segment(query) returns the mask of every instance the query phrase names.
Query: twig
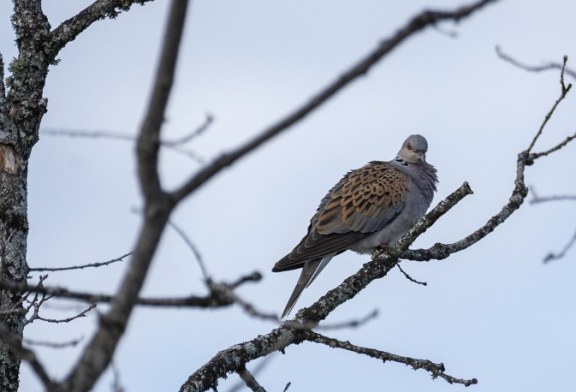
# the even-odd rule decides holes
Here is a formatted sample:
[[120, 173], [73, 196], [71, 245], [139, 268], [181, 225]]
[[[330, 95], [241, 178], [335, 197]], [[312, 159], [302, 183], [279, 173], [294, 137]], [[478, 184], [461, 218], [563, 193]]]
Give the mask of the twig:
[[[251, 373], [256, 377], [259, 373], [263, 371], [265, 367], [269, 364], [274, 355], [273, 354], [264, 358], [256, 365], [254, 369]], [[240, 381], [239, 382], [232, 386], [227, 392], [238, 392], [243, 390], [246, 382]]]
[[[52, 129], [54, 128], [42, 128], [41, 133], [53, 136], [62, 136], [76, 138], [74, 137], [87, 138], [102, 138], [122, 141], [135, 142], [136, 138], [134, 135], [126, 133], [110, 131], [90, 130]], [[180, 146], [180, 143], [172, 141], [160, 141], [160, 145], [189, 158], [199, 163], [203, 163], [204, 159], [194, 151], [186, 149]], [[191, 135], [185, 136], [190, 137]]]
[[119, 257], [103, 262], [98, 262], [81, 265], [76, 266], [62, 267], [42, 267], [30, 268], [30, 272], [43, 272], [47, 271], [54, 272], [74, 270], [80, 270], [86, 268], [96, 268], [109, 265], [123, 260], [125, 258], [132, 255], [132, 251]]
[[548, 196], [542, 197], [537, 194], [534, 187], [530, 186], [529, 188], [532, 199], [528, 202], [531, 204], [535, 204], [547, 202], [566, 201], [576, 201], [576, 195], [558, 195]]
[[551, 261], [556, 260], [563, 258], [566, 254], [576, 242], [576, 231], [573, 236], [570, 240], [565, 246], [560, 253], [555, 254], [553, 253], [549, 253], [543, 260], [544, 263], [547, 263]]
[[427, 286], [427, 282], [419, 281], [413, 278], [407, 273], [404, 271], [399, 262], [397, 265], [398, 268], [405, 277], [407, 279], [413, 283], [420, 285]]
[[[530, 72], [539, 72], [551, 70], [560, 70], [563, 68], [563, 64], [560, 63], [548, 62], [541, 65], [540, 66], [528, 65], [517, 60], [511, 56], [505, 53], [501, 50], [500, 46], [496, 46], [495, 50], [499, 58], [517, 67]], [[565, 73], [569, 75], [574, 78], [576, 78], [576, 71], [569, 69], [565, 69]]]
[[253, 305], [245, 301], [236, 294], [229, 285], [225, 284], [221, 284], [209, 282], [209, 286], [212, 293], [217, 297], [228, 298], [234, 303], [239, 305], [244, 312], [253, 317], [258, 318], [263, 320], [272, 321], [279, 323], [280, 321], [279, 317], [275, 314], [269, 313], [265, 313], [260, 311]]
[[238, 279], [232, 283], [228, 284], [230, 288], [234, 289], [238, 287], [247, 282], [258, 282], [262, 280], [262, 275], [260, 272], [256, 271], [252, 273], [247, 275], [242, 276]]
[[198, 249], [189, 237], [182, 228], [181, 228], [173, 222], [169, 220], [167, 224], [169, 226], [179, 235], [188, 246], [192, 252], [196, 259], [200, 267], [205, 282], [209, 282], [210, 278], [205, 265], [201, 254]]
[[172, 140], [163, 140], [162, 143], [165, 146], [172, 147], [185, 144], [200, 136], [213, 124], [214, 118], [209, 112], [206, 116], [204, 123], [203, 123], [194, 130], [188, 134], [178, 139]]
[[58, 324], [61, 323], [67, 323], [79, 318], [85, 317], [87, 313], [93, 309], [98, 305], [94, 304], [93, 304], [78, 314], [74, 316], [63, 319], [57, 319], [45, 318], [41, 316], [38, 316], [37, 319], [47, 322], [52, 323]]
[[304, 331], [307, 341], [325, 345], [332, 348], [338, 348], [364, 355], [380, 360], [384, 362], [389, 361], [400, 363], [411, 367], [415, 370], [423, 369], [431, 373], [434, 379], [439, 377], [451, 384], [461, 384], [465, 386], [470, 386], [478, 382], [475, 378], [471, 379], [462, 379], [451, 376], [445, 373], [445, 369], [443, 364], [438, 364], [428, 360], [418, 359], [398, 355], [382, 351], [355, 345], [349, 342], [345, 342], [319, 334], [310, 330]]
[[361, 326], [378, 317], [379, 314], [378, 309], [374, 309], [372, 312], [360, 319], [340, 323], [328, 324], [322, 324], [315, 328], [318, 330], [328, 330], [348, 328], [357, 328]]
[[83, 336], [79, 338], [64, 342], [54, 343], [56, 342], [49, 342], [41, 341], [25, 338], [24, 337], [23, 342], [29, 345], [40, 346], [55, 349], [60, 349], [77, 346], [83, 340]]
[[266, 392], [264, 388], [260, 385], [251, 373], [247, 370], [245, 366], [242, 366], [237, 372], [240, 377], [245, 383], [247, 387], [256, 392]]
[[[112, 303], [116, 297], [115, 295], [80, 292], [65, 289], [67, 288], [30, 285], [25, 282], [0, 281], [0, 289], [8, 290], [12, 292], [32, 292], [47, 295], [53, 297], [77, 300], [90, 303]], [[231, 298], [220, 296], [218, 292], [213, 292], [206, 296], [190, 296], [178, 298], [139, 298], [135, 301], [137, 305], [158, 307], [196, 307], [201, 308], [224, 307], [235, 303]]]
[[[572, 86], [571, 84], [566, 86], [564, 82], [564, 74], [567, 61], [567, 56], [564, 56], [560, 76], [561, 94], [547, 114], [538, 131], [534, 137], [530, 145], [526, 151], [533, 160], [539, 157], [535, 154], [531, 154], [531, 150], [542, 133], [544, 128], [555, 111], [560, 102], [564, 99], [570, 90]], [[569, 140], [566, 142], [564, 143], [569, 143]], [[558, 149], [562, 147], [561, 145]]]
[[533, 160], [543, 156], [546, 156], [561, 149], [562, 148], [572, 141], [572, 140], [576, 138], [576, 134], [569, 136], [563, 141], [550, 149], [543, 152], [530, 154], [530, 159], [532, 159]]

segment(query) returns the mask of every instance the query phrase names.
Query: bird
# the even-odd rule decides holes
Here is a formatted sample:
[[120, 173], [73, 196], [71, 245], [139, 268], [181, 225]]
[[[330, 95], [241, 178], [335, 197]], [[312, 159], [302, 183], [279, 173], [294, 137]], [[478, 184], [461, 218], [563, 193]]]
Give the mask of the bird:
[[428, 146], [426, 138], [418, 134], [407, 136], [395, 158], [389, 161], [372, 161], [360, 168], [349, 171], [337, 184], [333, 186], [322, 200], [311, 220], [306, 234], [294, 249], [274, 265], [272, 272], [287, 271], [302, 268], [301, 274], [284, 310], [281, 317], [287, 317], [304, 289], [312, 283], [333, 257], [347, 250], [363, 254], [370, 253], [376, 249], [390, 247], [425, 214], [431, 203], [438, 184], [437, 169], [426, 161]]

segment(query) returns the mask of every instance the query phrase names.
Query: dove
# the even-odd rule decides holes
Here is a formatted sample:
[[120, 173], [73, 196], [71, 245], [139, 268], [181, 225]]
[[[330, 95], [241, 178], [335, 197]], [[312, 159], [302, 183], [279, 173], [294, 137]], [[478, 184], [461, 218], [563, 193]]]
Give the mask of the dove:
[[302, 268], [299, 279], [281, 317], [286, 317], [292, 309], [304, 289], [308, 287], [331, 260], [335, 256], [347, 250], [351, 250], [361, 254], [370, 253], [377, 248], [385, 248], [391, 246], [423, 216], [431, 204], [438, 180], [435, 167], [426, 162], [427, 141], [423, 136], [416, 134], [408, 137], [403, 143], [395, 159], [387, 162], [373, 161], [362, 167], [348, 172], [328, 193], [321, 201], [317, 210], [310, 222], [307, 233], [297, 246], [288, 254], [275, 264], [272, 271], [279, 272]]

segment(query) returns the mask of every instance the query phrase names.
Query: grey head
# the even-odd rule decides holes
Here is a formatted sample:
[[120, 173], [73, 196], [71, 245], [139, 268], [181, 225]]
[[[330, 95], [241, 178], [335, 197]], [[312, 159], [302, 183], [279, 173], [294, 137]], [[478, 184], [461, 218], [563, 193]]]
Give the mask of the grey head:
[[409, 136], [404, 142], [400, 150], [397, 155], [397, 159], [401, 160], [409, 164], [421, 164], [426, 162], [426, 153], [428, 148], [428, 144], [426, 139], [422, 136], [418, 134], [414, 134]]

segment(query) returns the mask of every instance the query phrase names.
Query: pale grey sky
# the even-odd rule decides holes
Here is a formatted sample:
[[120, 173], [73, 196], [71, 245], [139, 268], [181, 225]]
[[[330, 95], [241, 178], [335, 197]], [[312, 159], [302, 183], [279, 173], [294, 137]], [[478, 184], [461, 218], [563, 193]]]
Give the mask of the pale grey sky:
[[[565, 53], [575, 59], [576, 4], [571, 1], [510, 1], [496, 3], [459, 25], [444, 24], [413, 37], [369, 73], [309, 118], [214, 179], [178, 209], [172, 219], [194, 239], [214, 280], [229, 280], [258, 269], [265, 274], [262, 283], [242, 287], [238, 293], [263, 311], [280, 313], [297, 279], [297, 273], [272, 274], [269, 269], [300, 240], [321, 197], [347, 171], [371, 161], [392, 159], [406, 135], [417, 132], [427, 136], [430, 146], [428, 160], [439, 169], [440, 185], [434, 204], [467, 180], [476, 191], [416, 242], [417, 248], [457, 240], [481, 225], [507, 201], [513, 187], [516, 154], [526, 147], [559, 92], [558, 73], [529, 74], [500, 61], [494, 53], [495, 44], [526, 62], [559, 61]], [[403, 262], [404, 268], [415, 278], [428, 282], [428, 287], [415, 286], [395, 271], [334, 312], [329, 322], [360, 318], [377, 308], [381, 316], [359, 329], [328, 332], [331, 336], [391, 352], [444, 363], [449, 375], [480, 380], [473, 391], [571, 391], [576, 337], [576, 319], [572, 304], [575, 292], [576, 251], [563, 260], [544, 266], [541, 261], [547, 251], [560, 249], [574, 233], [576, 204], [559, 203], [524, 207], [483, 242], [444, 261], [425, 263]], [[425, 7], [451, 7], [464, 1], [291, 1], [195, 1], [191, 7], [175, 88], [164, 133], [167, 138], [185, 134], [202, 122], [207, 112], [215, 115], [215, 124], [191, 148], [207, 160], [251, 137], [308, 98]], [[29, 262], [31, 266], [61, 266], [110, 259], [131, 250], [139, 218], [130, 210], [140, 204], [131, 143], [109, 140], [72, 139], [44, 135], [34, 150], [30, 165], [30, 219]], [[148, 95], [168, 2], [158, 1], [121, 15], [115, 20], [98, 22], [63, 50], [60, 63], [51, 70], [45, 92], [49, 102], [43, 128], [137, 132]], [[127, 391], [177, 390], [189, 375], [218, 351], [271, 330], [274, 325], [249, 318], [237, 308], [205, 311], [140, 309], [135, 314], [114, 360]], [[310, 344], [289, 347], [285, 356], [276, 355], [258, 379], [269, 391], [279, 391], [291, 380], [291, 391], [324, 390], [457, 391], [464, 387], [430, 379], [428, 373]], [[145, 295], [170, 296], [204, 293], [200, 271], [188, 248], [168, 229], [146, 285]], [[575, 144], [527, 169], [527, 181], [543, 194], [574, 193]], [[47, 284], [100, 292], [113, 292], [125, 267], [118, 265], [103, 269], [51, 274]], [[368, 258], [348, 252], [336, 258], [303, 295], [297, 306], [307, 306], [359, 268]], [[31, 324], [25, 336], [38, 340], [62, 341], [83, 336], [86, 342], [97, 318], [93, 315], [66, 325]], [[576, 130], [575, 96], [570, 96], [556, 113], [536, 150], [544, 150]], [[197, 162], [164, 150], [162, 165], [164, 183], [171, 188], [199, 168]], [[64, 350], [38, 349], [52, 375], [65, 375], [82, 347]], [[16, 52], [9, 23], [11, 3], [0, 0], [0, 49], [7, 64]], [[46, 0], [43, 5], [54, 27], [90, 2]], [[28, 368], [23, 367], [21, 391], [35, 391], [41, 388]], [[109, 391], [112, 377], [108, 371], [94, 390]], [[219, 383], [222, 392], [238, 381], [237, 375]], [[45, 311], [62, 316], [53, 306]]]

